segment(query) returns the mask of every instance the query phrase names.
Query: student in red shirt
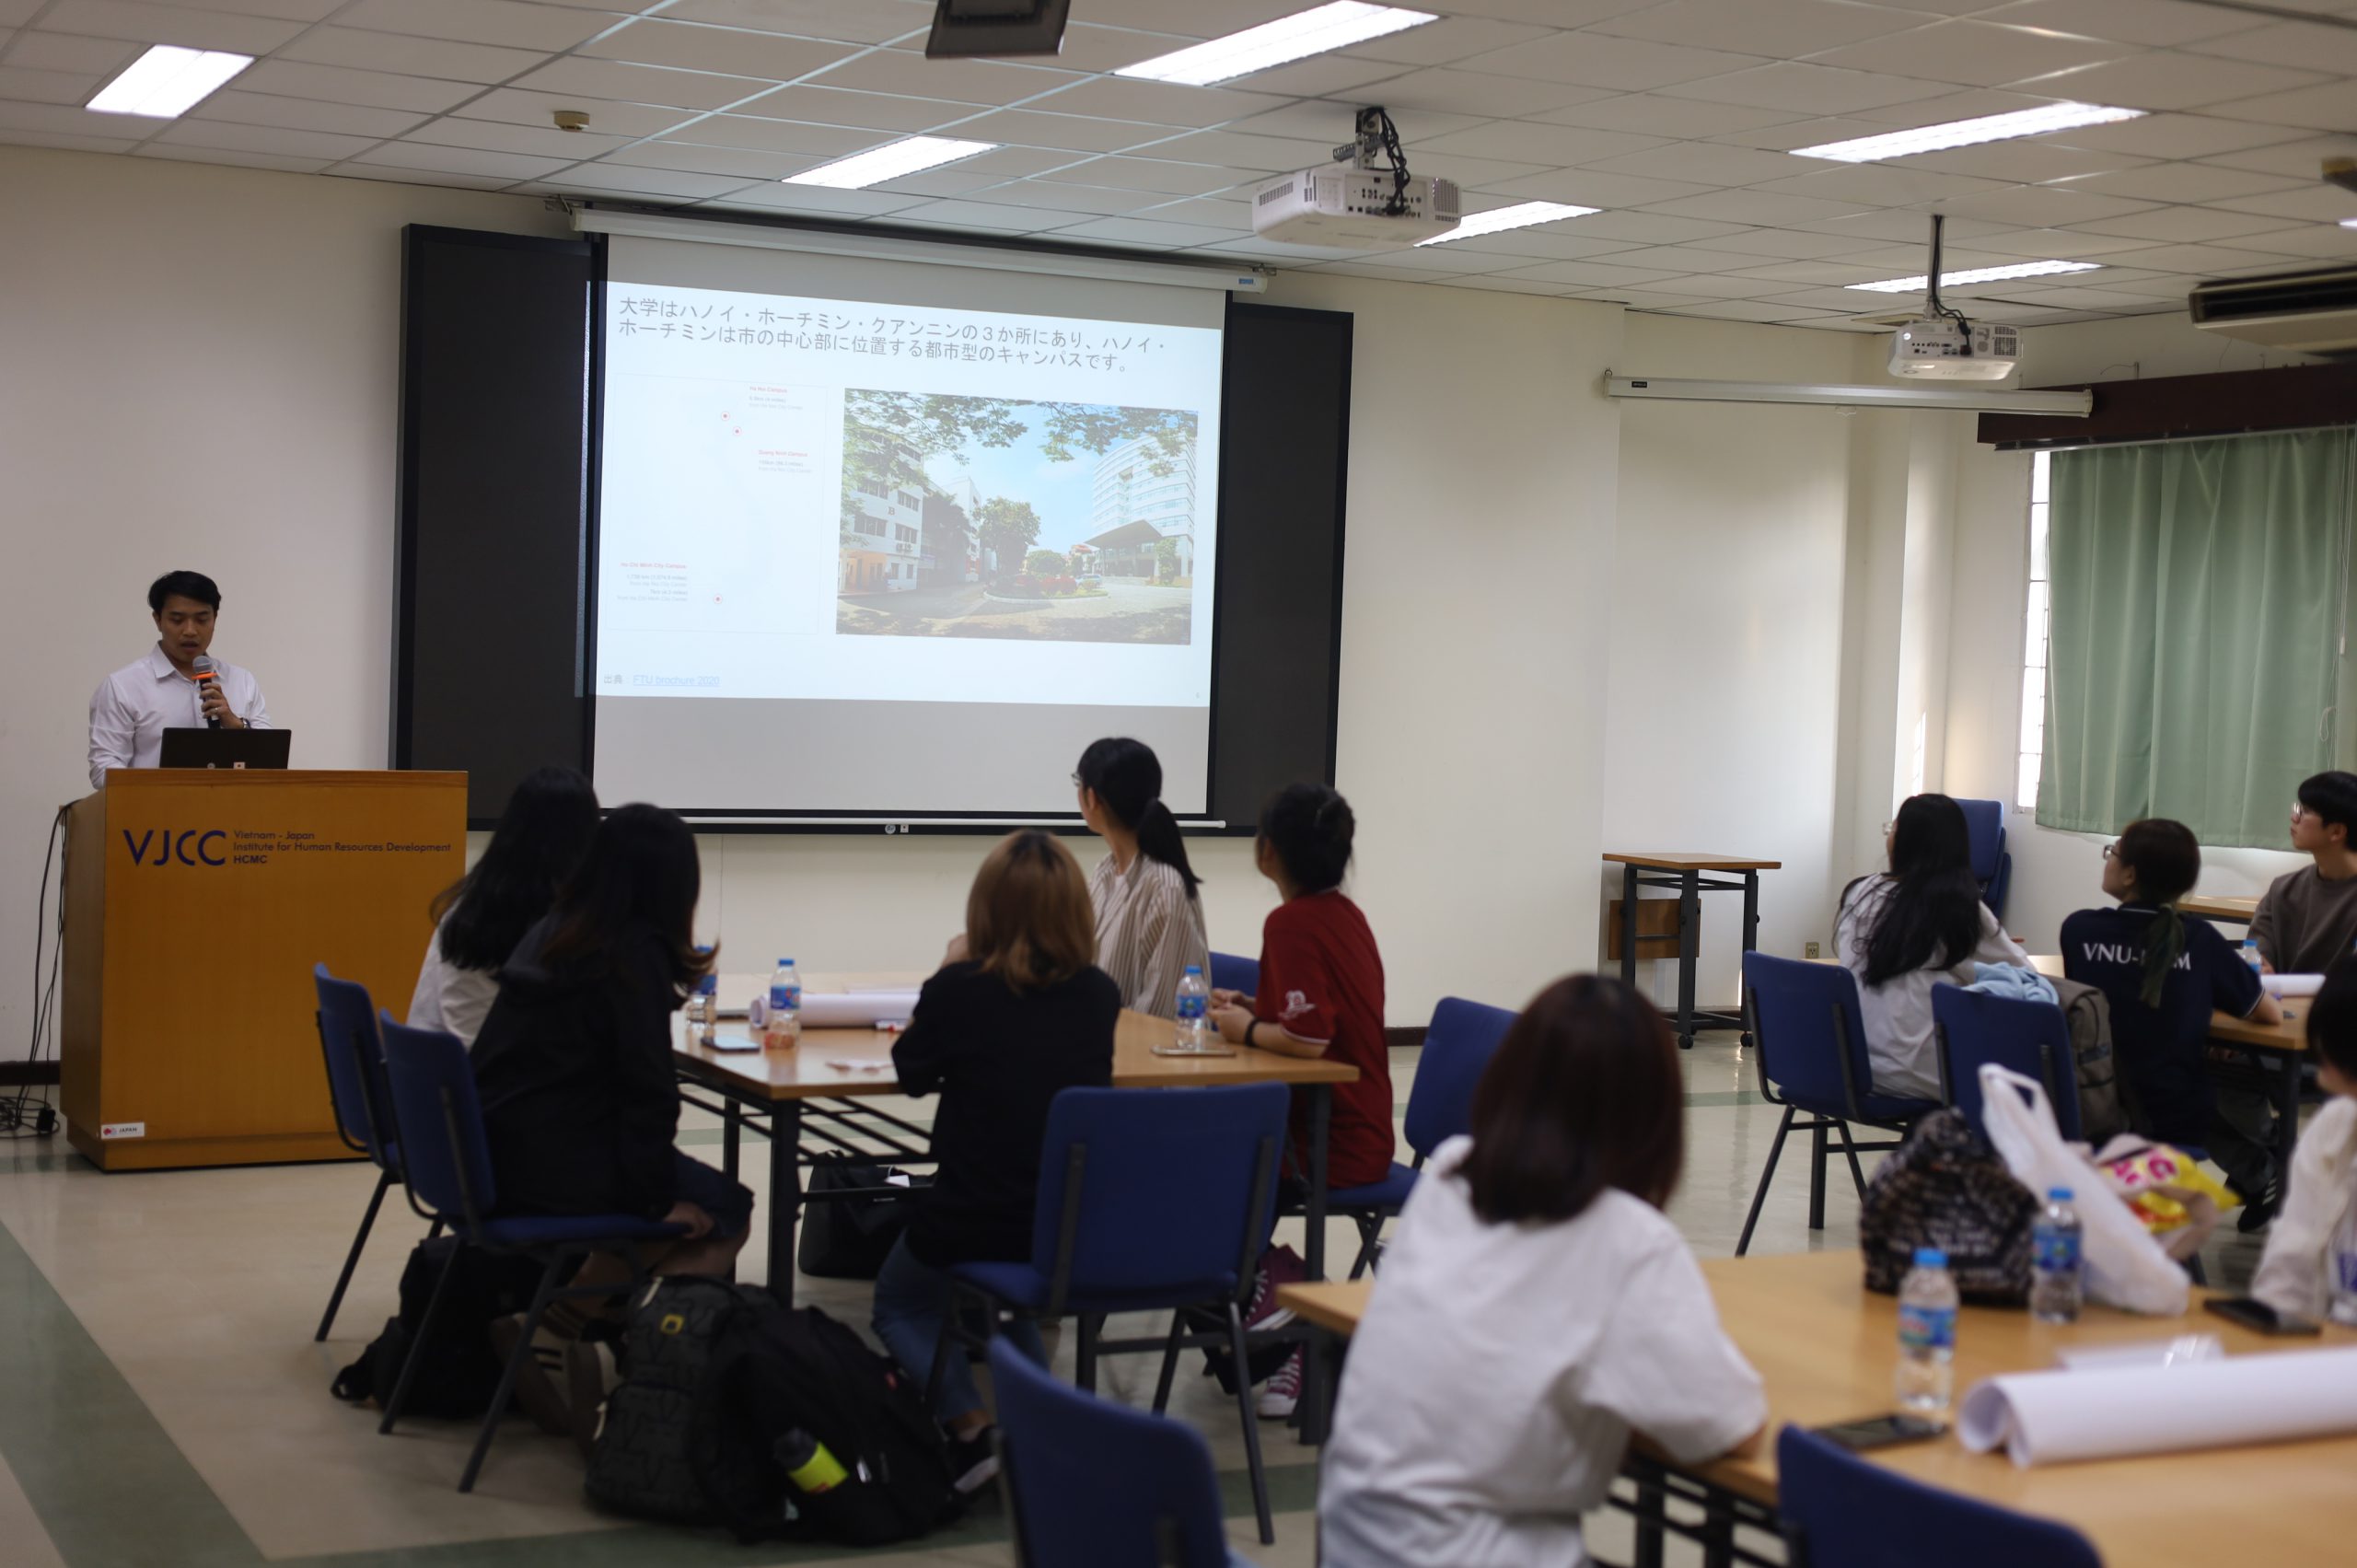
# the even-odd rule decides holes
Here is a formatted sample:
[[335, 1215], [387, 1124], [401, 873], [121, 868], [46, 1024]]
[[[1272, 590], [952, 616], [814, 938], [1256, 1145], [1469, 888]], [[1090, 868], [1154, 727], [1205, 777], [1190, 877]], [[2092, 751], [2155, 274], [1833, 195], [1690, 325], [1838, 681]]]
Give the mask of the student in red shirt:
[[[1342, 1060], [1360, 1070], [1355, 1082], [1332, 1086], [1327, 1184], [1337, 1189], [1370, 1184], [1387, 1176], [1394, 1154], [1393, 1098], [1385, 1031], [1384, 971], [1375, 939], [1362, 911], [1339, 889], [1352, 856], [1355, 819], [1342, 796], [1323, 784], [1297, 784], [1280, 792], [1261, 812], [1255, 849], [1256, 867], [1276, 885], [1284, 901], [1265, 919], [1257, 995], [1215, 991], [1212, 1016], [1225, 1041], [1293, 1056]], [[1287, 1249], [1273, 1249], [1265, 1261], [1252, 1312], [1255, 1327], [1279, 1327], [1290, 1315], [1272, 1307], [1274, 1283], [1302, 1277], [1301, 1261]], [[1291, 1415], [1298, 1392], [1301, 1359], [1297, 1351], [1271, 1379], [1260, 1400], [1260, 1413], [1276, 1420]], [[1293, 1105], [1289, 1172], [1304, 1175], [1309, 1133], [1306, 1094], [1296, 1093]]]

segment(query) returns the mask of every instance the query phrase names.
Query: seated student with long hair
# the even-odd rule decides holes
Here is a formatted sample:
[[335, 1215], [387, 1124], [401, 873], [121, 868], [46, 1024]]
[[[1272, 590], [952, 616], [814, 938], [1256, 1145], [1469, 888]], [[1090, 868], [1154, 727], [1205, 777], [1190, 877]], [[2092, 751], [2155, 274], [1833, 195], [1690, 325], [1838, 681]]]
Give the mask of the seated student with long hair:
[[1968, 827], [1960, 807], [1945, 795], [1923, 794], [1903, 801], [1887, 832], [1888, 870], [1856, 879], [1841, 892], [1836, 923], [1836, 957], [1857, 976], [1874, 1092], [1924, 1100], [1942, 1098], [1930, 993], [1937, 983], [1970, 984], [1976, 961], [2027, 967], [2029, 956], [2003, 932], [1982, 900], [1971, 870]]
[[675, 1147], [680, 1102], [672, 1068], [673, 1015], [713, 961], [692, 940], [691, 923], [701, 888], [694, 837], [679, 817], [652, 805], [629, 805], [600, 823], [586, 857], [548, 915], [533, 924], [502, 970], [501, 990], [476, 1040], [473, 1061], [502, 1214], [627, 1214], [686, 1225], [690, 1238], [665, 1257], [660, 1272], [726, 1275], [746, 1238], [752, 1204], [751, 1191]]
[[1161, 800], [1162, 769], [1152, 749], [1132, 738], [1104, 738], [1085, 749], [1074, 775], [1084, 821], [1109, 847], [1089, 876], [1088, 885], [1096, 921], [1097, 963], [1120, 987], [1124, 1007], [1156, 1016], [1175, 1019], [1177, 990], [1187, 966], [1196, 966], [1209, 975], [1210, 955], [1198, 888], [1176, 819]]
[[2216, 1115], [2216, 1091], [2205, 1063], [2213, 1009], [2264, 1024], [2281, 1021], [2281, 1009], [2232, 945], [2206, 920], [2183, 916], [2175, 905], [2197, 882], [2201, 865], [2199, 842], [2187, 826], [2164, 818], [2132, 821], [2105, 852], [2101, 890], [2120, 901], [2116, 908], [2081, 910], [2065, 918], [2061, 929], [2066, 975], [2102, 991], [2107, 998], [2117, 1061], [2132, 1094], [2138, 1132], [2166, 1143], [2204, 1146], [2247, 1205], [2264, 1197], [2270, 1180], [2273, 1161], [2269, 1150], [2241, 1136]]
[[471, 1045], [498, 993], [497, 973], [529, 927], [550, 911], [559, 887], [579, 864], [598, 825], [598, 801], [588, 781], [571, 768], [547, 765], [528, 774], [510, 795], [495, 831], [472, 869], [435, 899], [431, 911], [436, 923], [405, 1019], [411, 1028], [447, 1030]]
[[[1265, 919], [1257, 993], [1249, 997], [1224, 989], [1213, 993], [1213, 1020], [1225, 1041], [1303, 1058], [1332, 1058], [1358, 1068], [1356, 1081], [1331, 1086], [1327, 1185], [1335, 1190], [1370, 1184], [1387, 1177], [1394, 1154], [1393, 1096], [1385, 1028], [1385, 974], [1376, 942], [1360, 908], [1340, 888], [1353, 855], [1354, 817], [1345, 798], [1328, 786], [1304, 783], [1281, 790], [1263, 808], [1255, 844], [1255, 866], [1276, 886], [1283, 900]], [[1290, 1318], [1273, 1303], [1274, 1285], [1303, 1277], [1301, 1260], [1282, 1247], [1265, 1258], [1249, 1316], [1251, 1327], [1276, 1327]], [[1302, 1357], [1297, 1349], [1271, 1377], [1258, 1403], [1261, 1415], [1279, 1420], [1291, 1416], [1298, 1396]], [[1288, 1174], [1295, 1181], [1306, 1179], [1309, 1096], [1296, 1093], [1292, 1103]]]
[[2283, 1314], [2357, 1327], [2357, 957], [2336, 960], [2307, 1012], [2306, 1042], [2317, 1061], [2317, 1081], [2330, 1098], [2310, 1120], [2296, 1145], [2288, 1195], [2252, 1280], [2250, 1294]]
[[[930, 1140], [937, 1178], [918, 1193], [913, 1219], [877, 1275], [871, 1325], [887, 1348], [920, 1383], [928, 1378], [951, 1295], [946, 1268], [956, 1263], [1028, 1260], [1043, 1137], [1051, 1103], [1063, 1088], [1109, 1085], [1120, 997], [1112, 981], [1093, 964], [1095, 926], [1086, 881], [1070, 852], [1050, 832], [1027, 829], [1004, 839], [986, 857], [969, 893], [965, 932], [942, 969], [927, 981], [892, 1054], [903, 1093], [941, 1097]], [[947, 1356], [935, 1411], [957, 1445], [957, 1484], [970, 1492], [996, 1474], [987, 1412], [963, 1354]], [[1047, 1358], [1034, 1326], [1019, 1323], [1008, 1330], [1020, 1347], [1043, 1365]]]
[[1663, 1212], [1682, 1165], [1684, 1092], [1675, 1043], [1664, 1017], [1631, 987], [1585, 974], [1550, 985], [1510, 1028], [1475, 1092], [1468, 1136], [1437, 1148], [1402, 1214], [1353, 1350], [1322, 1469], [1318, 1514], [1324, 1559], [1362, 1568], [1510, 1568], [1585, 1562], [1580, 1516], [1603, 1504], [1633, 1430], [1687, 1463], [1756, 1451], [1767, 1413], [1760, 1380], [1725, 1334], [1690, 1248]]

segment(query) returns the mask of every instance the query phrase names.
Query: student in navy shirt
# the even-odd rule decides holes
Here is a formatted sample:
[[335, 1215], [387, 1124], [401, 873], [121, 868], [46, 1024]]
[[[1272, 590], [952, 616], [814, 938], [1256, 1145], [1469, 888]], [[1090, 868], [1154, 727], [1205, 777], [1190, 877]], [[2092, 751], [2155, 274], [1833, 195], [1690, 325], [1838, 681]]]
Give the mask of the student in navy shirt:
[[2199, 878], [2201, 855], [2191, 830], [2174, 820], [2154, 819], [2132, 822], [2106, 852], [2102, 890], [2121, 901], [2117, 908], [2080, 910], [2063, 921], [2061, 936], [2066, 974], [2106, 993], [2118, 1057], [2138, 1105], [2137, 1131], [2163, 1142], [2203, 1145], [2247, 1200], [2264, 1193], [2270, 1166], [2266, 1152], [2236, 1135], [2215, 1114], [2215, 1090], [2204, 1066], [2213, 1009], [2264, 1024], [2280, 1021], [2282, 1011], [2233, 947], [2206, 920], [2183, 918], [2175, 904]]

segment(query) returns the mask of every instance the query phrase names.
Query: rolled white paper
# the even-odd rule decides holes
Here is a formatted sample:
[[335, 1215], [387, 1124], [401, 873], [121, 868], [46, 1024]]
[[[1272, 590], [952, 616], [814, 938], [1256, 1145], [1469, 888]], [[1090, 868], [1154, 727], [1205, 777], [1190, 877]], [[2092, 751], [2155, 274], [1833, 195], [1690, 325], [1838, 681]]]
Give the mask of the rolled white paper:
[[804, 992], [800, 1011], [800, 1023], [806, 1028], [870, 1028], [878, 1023], [901, 1023], [909, 1020], [919, 994], [914, 988], [840, 993]]
[[2300, 998], [2315, 995], [2321, 990], [2324, 975], [2310, 973], [2290, 974], [2262, 974], [2260, 980], [2264, 991], [2280, 998]]
[[1958, 1435], [1968, 1450], [1985, 1453], [2003, 1443], [2017, 1467], [2181, 1450], [2222, 1447], [2357, 1432], [2357, 1347], [2244, 1355], [2196, 1365], [2011, 1374], [1985, 1380], [1968, 1391], [1959, 1411]]

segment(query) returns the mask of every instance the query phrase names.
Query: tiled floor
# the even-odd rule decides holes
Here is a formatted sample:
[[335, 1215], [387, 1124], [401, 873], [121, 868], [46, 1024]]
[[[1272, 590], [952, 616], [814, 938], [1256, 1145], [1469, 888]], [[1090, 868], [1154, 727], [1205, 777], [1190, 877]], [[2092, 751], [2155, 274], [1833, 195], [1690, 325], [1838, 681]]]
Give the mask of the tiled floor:
[[[375, 1415], [334, 1401], [327, 1385], [390, 1314], [401, 1263], [424, 1226], [389, 1203], [330, 1342], [309, 1337], [375, 1175], [364, 1167], [305, 1167], [104, 1177], [69, 1152], [60, 1140], [0, 1142], [0, 1564], [7, 1568], [250, 1568], [267, 1562], [339, 1568], [651, 1568], [858, 1562], [882, 1568], [1004, 1565], [1009, 1558], [995, 1502], [916, 1551], [868, 1554], [738, 1546], [717, 1535], [640, 1526], [595, 1514], [581, 1499], [579, 1461], [562, 1445], [510, 1422], [471, 1497], [454, 1491], [472, 1427], [418, 1421], [389, 1439], [375, 1434]], [[1731, 1036], [1706, 1037], [1689, 1059], [1689, 1160], [1672, 1216], [1704, 1256], [1731, 1252], [1776, 1122]], [[1182, 1377], [1173, 1411], [1206, 1433], [1221, 1468], [1237, 1548], [1263, 1568], [1295, 1568], [1313, 1562], [1314, 1457], [1280, 1428], [1264, 1426], [1279, 1516], [1273, 1549], [1255, 1540], [1235, 1408], [1208, 1378]], [[1806, 1231], [1805, 1146], [1794, 1141], [1760, 1223], [1755, 1252], [1854, 1246], [1856, 1202], [1836, 1168], [1824, 1233]], [[2258, 1246], [2227, 1230], [2207, 1254], [2213, 1283], [2239, 1284], [2256, 1261]], [[1109, 1362], [1103, 1391], [1143, 1405], [1151, 1398], [1152, 1357]], [[807, 1280], [803, 1297], [865, 1329], [864, 1287]], [[1626, 1562], [1627, 1529], [1608, 1514], [1590, 1527], [1598, 1551]], [[716, 1131], [692, 1122], [682, 1141], [715, 1158]], [[1414, 1053], [1395, 1058], [1403, 1105]], [[765, 1268], [758, 1237], [744, 1260], [749, 1278]], [[1329, 1255], [1350, 1256], [1339, 1226]]]

